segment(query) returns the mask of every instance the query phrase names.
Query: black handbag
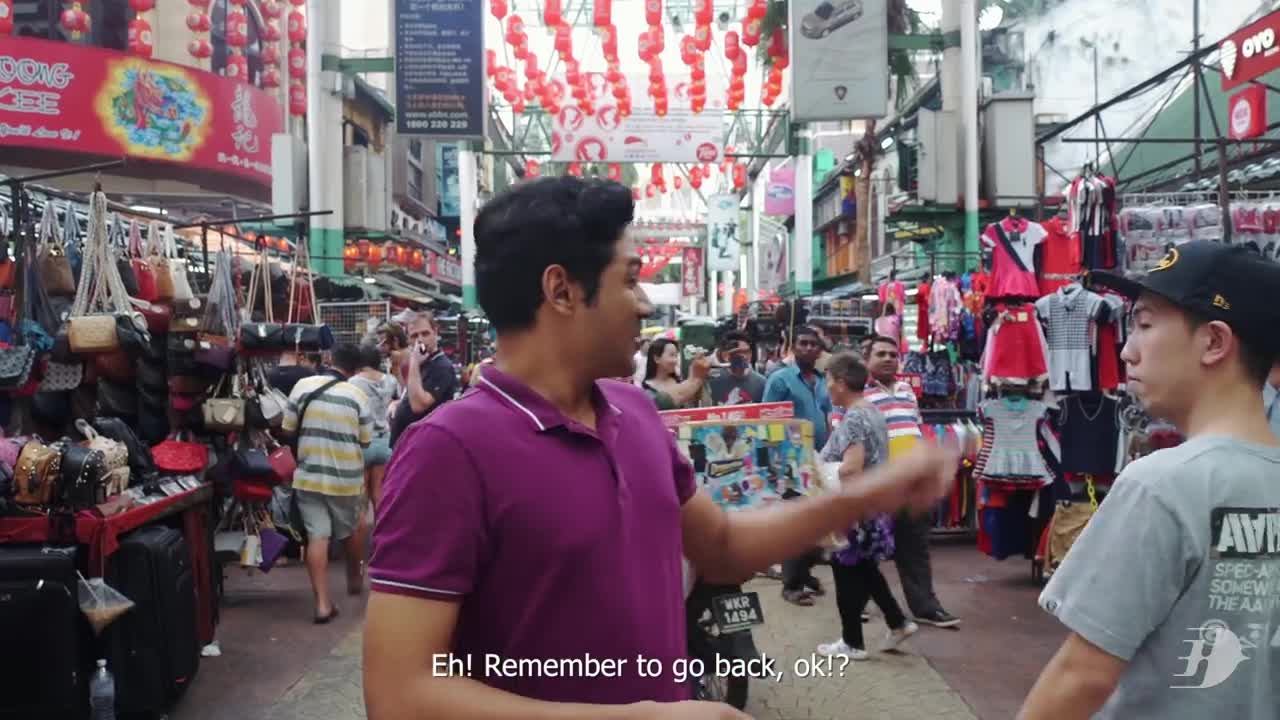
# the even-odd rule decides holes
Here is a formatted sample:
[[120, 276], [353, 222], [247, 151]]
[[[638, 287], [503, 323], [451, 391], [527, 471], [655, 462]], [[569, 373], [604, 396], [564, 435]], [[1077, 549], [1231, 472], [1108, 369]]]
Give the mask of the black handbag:
[[[167, 395], [168, 387], [168, 378], [164, 362], [155, 363], [146, 358], [141, 358], [137, 364], [137, 380], [139, 387], [144, 393], [149, 390]], [[166, 397], [162, 406], [168, 402]]]
[[273, 470], [269, 460], [268, 452], [262, 448], [243, 444], [235, 451], [237, 467], [243, 475], [255, 477], [268, 476], [273, 474]]
[[116, 261], [116, 265], [123, 285], [127, 294], [133, 297], [137, 297], [139, 290], [137, 280], [133, 269], [131, 260], [127, 257], [121, 256]]
[[239, 341], [239, 348], [248, 352], [283, 352], [289, 349], [285, 341], [284, 327], [275, 323], [243, 323], [240, 330]]
[[335, 341], [332, 331], [328, 325], [298, 324], [290, 324], [285, 327], [284, 332], [286, 349], [295, 351], [312, 352], [318, 352], [331, 349], [334, 345]]
[[139, 313], [119, 314], [115, 318], [117, 339], [121, 349], [133, 356], [137, 356], [147, 350], [151, 341], [149, 333], [146, 328], [145, 318]]
[[97, 400], [98, 410], [97, 414], [116, 417], [129, 418], [136, 418], [138, 414], [138, 396], [133, 385], [118, 385], [104, 378], [100, 378], [97, 384]]
[[[130, 475], [134, 485], [141, 482], [143, 478], [155, 473], [156, 470], [149, 445], [141, 441], [129, 424], [118, 418], [102, 416], [93, 418], [91, 425], [100, 435], [125, 445], [128, 451]], [[161, 410], [158, 414], [163, 415], [165, 411]]]
[[106, 486], [104, 482], [107, 473], [106, 455], [101, 451], [70, 443], [63, 446], [60, 470], [60, 489], [62, 505], [75, 509], [85, 509], [106, 502]]

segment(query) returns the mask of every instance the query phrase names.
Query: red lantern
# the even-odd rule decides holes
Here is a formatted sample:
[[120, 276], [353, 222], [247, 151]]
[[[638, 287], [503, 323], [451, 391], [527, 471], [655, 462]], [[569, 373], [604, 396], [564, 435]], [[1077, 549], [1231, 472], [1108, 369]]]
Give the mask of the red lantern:
[[14, 25], [14, 17], [13, 0], [0, 0], [0, 34], [8, 34], [12, 32]]
[[640, 34], [638, 39], [637, 52], [639, 58], [646, 63], [653, 59], [654, 55], [652, 44], [652, 39], [650, 33], [646, 31]]
[[772, 58], [777, 58], [784, 54], [786, 50], [785, 39], [785, 35], [783, 30], [780, 28], [774, 30], [770, 37], [767, 52], [768, 56]]
[[[598, 29], [598, 33], [600, 37], [601, 44], [606, 57], [616, 56], [617, 52], [617, 31], [615, 27], [611, 25], [607, 25]], [[611, 60], [610, 63], [616, 63], [616, 60]]]
[[306, 87], [300, 82], [293, 82], [289, 88], [289, 107], [291, 115], [296, 116], [305, 116], [307, 109], [307, 94]]
[[701, 52], [705, 53], [710, 49], [712, 38], [712, 33], [709, 25], [698, 25], [695, 29], [695, 33], [694, 37], [697, 49]]
[[611, 0], [594, 0], [593, 5], [593, 24], [597, 27], [603, 27], [612, 24], [611, 9]]
[[534, 159], [527, 159], [525, 165], [525, 175], [529, 178], [535, 178], [539, 176], [540, 170], [540, 163]]
[[346, 244], [343, 249], [343, 262], [345, 271], [350, 272], [354, 270], [358, 264], [359, 260], [358, 251], [355, 245], [351, 244]]
[[244, 55], [237, 53], [232, 53], [227, 56], [223, 73], [225, 77], [242, 81], [248, 79], [248, 64], [247, 59]]
[[731, 31], [727, 31], [724, 37], [724, 52], [726, 59], [733, 61], [738, 57], [743, 55], [739, 42], [739, 36], [737, 32]]
[[267, 45], [262, 48], [260, 57], [263, 63], [268, 66], [273, 66], [278, 65], [280, 58], [279, 48], [275, 45]]
[[714, 9], [713, 0], [695, 0], [695, 9], [694, 14], [696, 23], [700, 25], [708, 25], [713, 21]]
[[683, 186], [683, 178], [680, 176], [676, 176], [673, 178], [673, 182], [675, 189], [680, 190]]
[[650, 43], [651, 51], [655, 57], [660, 56], [665, 49], [665, 40], [663, 30], [660, 25], [652, 25], [649, 29]]
[[80, 2], [74, 2], [71, 7], [64, 11], [61, 15], [61, 23], [64, 29], [74, 36], [83, 33], [88, 33], [90, 26], [90, 19], [88, 15], [82, 8]]
[[653, 183], [646, 186], [645, 193], [646, 198], [653, 198], [658, 193]]
[[151, 58], [153, 51], [153, 40], [152, 29], [149, 23], [141, 18], [136, 18], [128, 24], [128, 36], [127, 44], [130, 53], [146, 58]]
[[571, 28], [566, 25], [561, 25], [556, 27], [555, 34], [554, 48], [563, 58], [572, 56], [572, 39]]
[[300, 11], [294, 10], [289, 13], [287, 20], [287, 34], [290, 41], [294, 43], [299, 43], [305, 41], [307, 33], [306, 17]]
[[646, 23], [650, 26], [656, 26], [661, 24], [663, 18], [662, 7], [662, 0], [645, 0], [645, 15]]
[[690, 184], [692, 188], [697, 189], [701, 188], [702, 182], [702, 177], [699, 175], [694, 177], [691, 173], [690, 180]]
[[754, 0], [747, 9], [747, 18], [753, 20], [759, 20], [765, 17], [767, 11], [766, 0]]
[[236, 48], [244, 47], [248, 41], [248, 20], [246, 14], [241, 10], [230, 10], [226, 16], [226, 39], [227, 45]]
[[398, 245], [388, 243], [385, 248], [385, 260], [388, 264], [400, 266], [400, 249]]
[[288, 64], [289, 74], [291, 78], [301, 80], [306, 78], [306, 50], [296, 47], [291, 49], [288, 54]]
[[506, 16], [508, 12], [508, 7], [505, 0], [491, 0], [490, 5], [490, 9], [491, 13], [497, 20], [502, 21]]
[[275, 0], [265, 0], [260, 7], [263, 17], [270, 20], [278, 19], [282, 17], [283, 11], [282, 6]]
[[544, 0], [543, 20], [545, 25], [552, 27], [563, 25], [562, 8], [561, 0]]
[[199, 12], [191, 12], [186, 19], [186, 24], [191, 31], [197, 33], [208, 33], [211, 29], [211, 21], [208, 14]]
[[145, 13], [155, 8], [155, 0], [129, 0], [129, 6], [136, 13]]
[[414, 250], [412, 256], [412, 268], [419, 271], [423, 270], [425, 266], [425, 256], [421, 250]]
[[577, 162], [571, 162], [567, 165], [566, 172], [568, 175], [576, 177], [582, 177], [583, 173], [581, 163]]
[[641, 190], [637, 187], [633, 187], [632, 192], [633, 202], [641, 200]]
[[188, 44], [188, 51], [191, 56], [198, 59], [206, 59], [210, 57], [212, 53], [212, 47], [209, 41], [203, 38], [197, 38], [192, 40]]
[[287, 238], [281, 237], [276, 240], [276, 247], [280, 252], [285, 253], [290, 252], [291, 246]]
[[761, 38], [761, 20], [757, 18], [755, 19], [750, 19], [744, 23], [741, 39], [742, 44], [751, 47], [757, 46]]
[[273, 67], [269, 67], [263, 73], [261, 83], [264, 88], [272, 89], [280, 87], [281, 83], [281, 77], [279, 71]]
[[607, 170], [607, 175], [609, 179], [615, 182], [619, 182], [622, 176], [621, 166], [617, 163], [609, 163]]
[[493, 78], [495, 75], [499, 66], [497, 56], [496, 50], [492, 49], [485, 49], [486, 61], [485, 66], [488, 77]]
[[747, 165], [740, 163], [734, 164], [733, 173], [733, 181], [735, 188], [741, 189], [745, 187], [747, 183]]
[[205, 9], [209, 8], [213, 0], [187, 0], [190, 5], [194, 7]]
[[370, 241], [367, 239], [362, 239], [357, 241], [357, 246], [358, 250], [357, 257], [362, 260], [368, 259], [369, 253]]
[[289, 0], [292, 5], [296, 7], [300, 7], [305, 6], [306, 0]]
[[782, 70], [786, 69], [789, 65], [789, 54], [784, 49], [783, 53], [774, 59], [774, 62], [772, 66]]
[[372, 270], [377, 271], [383, 262], [385, 253], [383, 247], [379, 245], [372, 245], [368, 248], [367, 255], [367, 261], [368, 267]]
[[272, 22], [268, 21], [264, 25], [262, 32], [262, 39], [267, 42], [271, 43], [278, 42], [282, 36], [280, 29]]

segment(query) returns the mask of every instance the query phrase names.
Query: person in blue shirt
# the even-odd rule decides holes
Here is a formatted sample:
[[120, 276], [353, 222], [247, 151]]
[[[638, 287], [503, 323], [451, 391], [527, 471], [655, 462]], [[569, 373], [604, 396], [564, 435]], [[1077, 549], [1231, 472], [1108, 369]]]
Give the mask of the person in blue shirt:
[[[764, 402], [792, 402], [796, 419], [806, 419], [813, 423], [815, 448], [824, 448], [829, 434], [828, 419], [832, 412], [832, 405], [824, 379], [815, 366], [824, 348], [819, 333], [813, 327], [803, 326], [794, 330], [793, 362], [770, 375], [765, 386]], [[820, 582], [811, 572], [813, 565], [820, 561], [820, 551], [816, 549], [783, 564], [783, 598], [795, 604], [805, 606], [813, 605], [813, 595], [823, 595], [824, 591]]]

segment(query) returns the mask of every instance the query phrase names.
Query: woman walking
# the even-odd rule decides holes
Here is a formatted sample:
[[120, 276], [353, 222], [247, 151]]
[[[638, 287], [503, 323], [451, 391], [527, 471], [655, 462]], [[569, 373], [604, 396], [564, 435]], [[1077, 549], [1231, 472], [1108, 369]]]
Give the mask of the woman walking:
[[[894, 549], [891, 517], [887, 515], [878, 515], [860, 522], [848, 531], [848, 546], [833, 554], [832, 566], [843, 636], [839, 640], [818, 646], [820, 654], [864, 661], [868, 656], [863, 637], [862, 614], [869, 599], [873, 599], [880, 608], [890, 629], [880, 647], [882, 651], [894, 650], [908, 637], [918, 631], [918, 625], [907, 620], [878, 567], [879, 563], [892, 557]], [[834, 356], [828, 365], [826, 383], [833, 405], [846, 408], [843, 417], [821, 452], [821, 462], [839, 464], [839, 479], [844, 486], [856, 484], [865, 471], [885, 462], [888, 456], [888, 432], [884, 417], [861, 395], [869, 373], [861, 358], [854, 354], [845, 352]]]
[[366, 492], [372, 507], [376, 510], [386, 465], [390, 457], [388, 407], [400, 394], [401, 385], [394, 375], [382, 372], [383, 357], [379, 347], [371, 345], [361, 346], [361, 366], [358, 372], [350, 378], [350, 382], [368, 396], [370, 412], [374, 421], [373, 440], [364, 451]]

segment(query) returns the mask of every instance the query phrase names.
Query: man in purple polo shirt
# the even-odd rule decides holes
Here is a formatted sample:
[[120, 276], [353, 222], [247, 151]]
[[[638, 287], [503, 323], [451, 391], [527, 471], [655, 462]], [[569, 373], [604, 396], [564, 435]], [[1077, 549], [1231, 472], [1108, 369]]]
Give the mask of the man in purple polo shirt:
[[924, 507], [944, 493], [958, 458], [932, 447], [868, 475], [855, 489], [762, 512], [727, 515], [695, 487], [694, 475], [643, 390], [608, 378], [630, 376], [640, 320], [653, 311], [639, 284], [640, 261], [625, 233], [634, 209], [629, 189], [614, 183], [559, 177], [524, 182], [487, 203], [475, 222], [477, 297], [498, 335], [497, 359], [471, 391], [405, 432], [389, 465], [377, 517], [365, 641], [364, 682], [369, 719], [510, 720], [709, 720], [747, 717], [725, 705], [689, 702], [690, 684], [677, 682], [671, 669], [686, 653], [682, 554], [709, 581], [737, 582], [868, 516], [906, 506]]

